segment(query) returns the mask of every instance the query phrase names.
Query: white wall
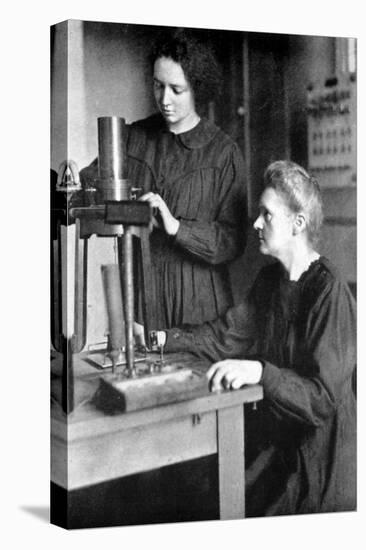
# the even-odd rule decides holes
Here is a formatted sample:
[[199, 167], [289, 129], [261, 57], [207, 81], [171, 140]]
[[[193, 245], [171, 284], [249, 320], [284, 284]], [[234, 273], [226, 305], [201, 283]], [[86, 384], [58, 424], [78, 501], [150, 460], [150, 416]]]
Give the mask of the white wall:
[[114, 24], [71, 20], [56, 25], [52, 75], [53, 81], [51, 93], [51, 135], [52, 141], [51, 166], [55, 171], [65, 158], [65, 152], [81, 168], [89, 164], [97, 154], [97, 117], [102, 116], [121, 116], [129, 122], [142, 118], [154, 111], [154, 105], [150, 82], [148, 65], [146, 55], [155, 28], [134, 25]]

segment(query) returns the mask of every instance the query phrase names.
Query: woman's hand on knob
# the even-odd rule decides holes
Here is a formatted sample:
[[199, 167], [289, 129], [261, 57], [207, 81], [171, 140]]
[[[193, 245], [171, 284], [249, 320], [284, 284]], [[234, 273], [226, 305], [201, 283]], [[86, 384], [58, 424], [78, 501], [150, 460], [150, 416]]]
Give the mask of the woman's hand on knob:
[[179, 227], [179, 222], [171, 213], [168, 207], [163, 199], [159, 194], [149, 192], [141, 196], [139, 200], [145, 201], [149, 202], [152, 208], [156, 212], [160, 215], [158, 218], [156, 214], [154, 214], [154, 225], [159, 227], [163, 226], [163, 228], [168, 235], [173, 236], [177, 234]]

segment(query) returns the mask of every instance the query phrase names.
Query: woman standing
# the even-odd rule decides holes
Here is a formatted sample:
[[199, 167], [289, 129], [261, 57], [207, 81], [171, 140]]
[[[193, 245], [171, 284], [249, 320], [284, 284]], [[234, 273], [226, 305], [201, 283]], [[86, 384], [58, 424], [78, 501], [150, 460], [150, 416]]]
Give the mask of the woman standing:
[[[247, 209], [243, 160], [237, 144], [213, 123], [200, 115], [200, 106], [213, 99], [219, 89], [220, 75], [217, 63], [210, 48], [182, 30], [175, 30], [160, 36], [151, 53], [154, 93], [159, 113], [129, 125], [127, 150], [128, 158], [128, 177], [134, 187], [143, 188], [141, 200], [148, 201], [155, 210], [154, 228], [150, 237], [153, 276], [156, 292], [156, 307], [157, 329], [212, 320], [226, 311], [233, 303], [228, 267], [228, 263], [243, 252]], [[85, 181], [91, 177], [97, 166], [95, 162], [81, 174]]]
[[209, 48], [180, 30], [162, 37], [156, 44], [151, 56], [155, 100], [159, 110], [158, 114], [131, 125], [128, 144], [129, 178], [138, 186], [142, 181], [145, 193], [140, 199], [148, 201], [157, 213], [154, 221], [155, 227], [151, 237], [153, 264], [157, 294], [158, 329], [189, 323], [201, 323], [215, 318], [226, 311], [233, 303], [227, 264], [243, 251], [243, 233], [246, 221], [245, 193], [243, 161], [237, 145], [217, 127], [199, 114], [199, 106], [214, 97], [220, 82], [217, 64]]
[[[247, 515], [267, 515], [356, 510], [356, 404], [355, 400], [356, 322], [355, 304], [352, 294], [332, 264], [315, 250], [322, 220], [322, 206], [318, 184], [299, 166], [289, 161], [278, 161], [269, 166], [264, 175], [265, 188], [260, 200], [260, 213], [254, 225], [258, 233], [260, 251], [279, 260], [261, 271], [246, 301], [231, 310], [221, 319], [186, 332], [176, 329], [167, 332], [166, 351], [182, 349], [195, 351], [214, 362], [207, 374], [212, 391], [238, 388], [247, 384], [262, 383], [265, 398], [257, 411], [249, 418], [247, 447], [262, 469], [247, 496]], [[265, 456], [272, 456], [266, 466], [260, 458]]]

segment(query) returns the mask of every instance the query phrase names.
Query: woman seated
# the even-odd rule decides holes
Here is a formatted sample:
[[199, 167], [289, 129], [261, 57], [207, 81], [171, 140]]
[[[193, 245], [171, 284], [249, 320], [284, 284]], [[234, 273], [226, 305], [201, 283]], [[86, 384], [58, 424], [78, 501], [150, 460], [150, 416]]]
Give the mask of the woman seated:
[[[257, 455], [260, 473], [247, 492], [247, 516], [356, 510], [356, 409], [354, 384], [356, 359], [356, 324], [355, 301], [349, 289], [329, 260], [319, 254], [315, 248], [322, 222], [322, 204], [318, 184], [303, 168], [290, 161], [276, 161], [267, 168], [264, 177], [265, 186], [260, 200], [259, 215], [253, 226], [258, 233], [260, 251], [278, 260], [263, 268], [250, 292], [242, 303], [217, 320], [200, 326], [166, 331], [166, 351], [192, 351], [214, 362], [206, 374], [212, 391], [236, 389], [248, 384], [263, 384], [264, 397], [257, 410], [247, 415], [247, 465]], [[260, 456], [271, 456], [268, 466], [261, 465]]]

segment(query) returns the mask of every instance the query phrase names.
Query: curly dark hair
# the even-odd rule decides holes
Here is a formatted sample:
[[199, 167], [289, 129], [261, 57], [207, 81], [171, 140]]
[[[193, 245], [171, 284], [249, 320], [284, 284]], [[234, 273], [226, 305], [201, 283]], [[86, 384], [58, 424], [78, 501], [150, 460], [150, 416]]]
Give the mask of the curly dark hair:
[[167, 57], [180, 64], [187, 79], [193, 91], [196, 103], [201, 104], [214, 99], [220, 92], [222, 81], [222, 77], [221, 70], [214, 53], [212, 46], [195, 35], [194, 31], [180, 28], [176, 28], [163, 31], [157, 38], [150, 53], [149, 58], [152, 68], [156, 60], [162, 57]]

